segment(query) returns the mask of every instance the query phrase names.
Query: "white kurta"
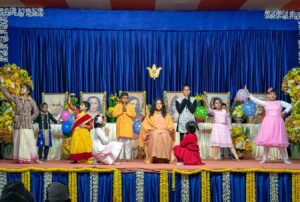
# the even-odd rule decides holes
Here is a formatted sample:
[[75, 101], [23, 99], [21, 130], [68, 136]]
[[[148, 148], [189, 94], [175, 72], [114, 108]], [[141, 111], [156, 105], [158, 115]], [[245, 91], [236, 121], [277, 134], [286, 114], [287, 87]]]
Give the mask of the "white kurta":
[[94, 133], [93, 144], [93, 155], [95, 159], [95, 160], [100, 161], [106, 164], [113, 164], [118, 157], [120, 153], [122, 147], [122, 143], [114, 141], [110, 141], [108, 136], [106, 136], [106, 135], [102, 128], [96, 128]]

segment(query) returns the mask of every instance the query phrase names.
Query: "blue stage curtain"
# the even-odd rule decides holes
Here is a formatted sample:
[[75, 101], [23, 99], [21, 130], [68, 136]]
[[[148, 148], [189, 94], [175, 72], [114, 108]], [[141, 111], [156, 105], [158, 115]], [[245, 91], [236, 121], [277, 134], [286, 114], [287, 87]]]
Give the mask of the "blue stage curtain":
[[197, 174], [193, 175], [189, 175], [189, 179], [190, 193], [189, 192], [190, 196], [190, 201], [197, 202], [201, 202], [201, 174]]
[[287, 173], [278, 174], [278, 189], [279, 195], [278, 197], [280, 202], [288, 202], [292, 201], [292, 179], [291, 174]]
[[223, 198], [222, 197], [223, 192], [222, 191], [222, 173], [210, 173], [210, 186], [211, 196], [211, 200], [212, 202], [217, 201], [215, 202], [222, 201]]
[[90, 201], [90, 177], [89, 173], [77, 173], [77, 192], [78, 202], [83, 202]]
[[160, 174], [152, 173], [144, 173], [144, 201], [147, 202], [159, 202], [159, 196], [160, 190], [159, 192], [160, 184]]
[[68, 173], [53, 172], [52, 175], [52, 182], [57, 182], [64, 183], [62, 184], [68, 185]]
[[230, 176], [230, 181], [231, 197], [231, 201], [246, 201], [246, 177], [245, 173], [231, 173]]
[[169, 201], [180, 202], [181, 200], [181, 178], [182, 178], [180, 174], [177, 174], [175, 178], [176, 184], [175, 190], [173, 192], [172, 189], [172, 177], [171, 175], [173, 174], [170, 174], [169, 177]]
[[[149, 104], [157, 97], [162, 97], [164, 90], [179, 91], [185, 83], [191, 85], [193, 94], [205, 92], [223, 92], [230, 91], [232, 96], [246, 84], [251, 92], [265, 92], [267, 88], [271, 86], [277, 89], [279, 97], [284, 97], [279, 88], [284, 75], [297, 64], [298, 49], [297, 45], [298, 35], [298, 26], [296, 22], [286, 21], [287, 27], [279, 19], [277, 27], [271, 28], [276, 22], [264, 19], [263, 12], [250, 12], [242, 15], [246, 21], [231, 21], [239, 14], [227, 12], [221, 22], [216, 20], [221, 17], [219, 12], [195, 14], [186, 12], [180, 15], [183, 19], [179, 20], [175, 26], [160, 30], [161, 25], [157, 22], [157, 31], [153, 22], [151, 29], [145, 29], [141, 23], [134, 29], [127, 29], [117, 23], [115, 27], [121, 26], [120, 30], [90, 26], [89, 17], [83, 19], [88, 28], [76, 28], [76, 22], [72, 21], [74, 29], [69, 27], [69, 21], [62, 19], [63, 23], [58, 23], [57, 27], [47, 28], [45, 24], [52, 22], [46, 22], [63, 12], [59, 10], [49, 12], [45, 11], [45, 17], [32, 19], [33, 24], [27, 25], [22, 18], [12, 17], [9, 26], [9, 61], [14, 62], [28, 70], [32, 76], [35, 86], [34, 96], [39, 104], [42, 92], [89, 92], [98, 92], [107, 91], [108, 95], [122, 90], [129, 91], [147, 91], [147, 100]], [[146, 68], [154, 63], [163, 68], [160, 77], [154, 80], [149, 77]], [[196, 15], [202, 16], [205, 22], [195, 20], [195, 29], [185, 23], [184, 18], [189, 19]], [[178, 14], [170, 12], [161, 16], [164, 20], [178, 17]], [[140, 12], [140, 21], [146, 18], [150, 21], [148, 12]], [[262, 19], [256, 21], [252, 27], [247, 24], [254, 19]], [[82, 11], [78, 11], [78, 15], [86, 16]], [[44, 24], [44, 27], [33, 23], [34, 22]], [[134, 27], [135, 20], [130, 21]], [[108, 23], [117, 20], [112, 18]], [[125, 12], [126, 15], [135, 15]], [[180, 26], [185, 27], [183, 32]], [[71, 14], [76, 18], [75, 12]], [[123, 17], [121, 12], [118, 17]], [[126, 23], [129, 27], [130, 20]], [[206, 14], [210, 18], [205, 18]], [[206, 26], [201, 26], [202, 22]]]
[[114, 201], [113, 200], [113, 173], [99, 173], [98, 180], [98, 202]]
[[135, 202], [136, 200], [136, 174], [135, 172], [133, 173], [122, 173], [122, 201], [131, 202]]
[[269, 173], [256, 173], [256, 201], [259, 202], [270, 201], [270, 180]]
[[35, 202], [40, 202], [45, 200], [44, 197], [44, 173], [42, 172], [31, 172], [30, 174], [31, 180], [30, 178], [31, 187], [30, 185], [31, 192]]
[[7, 176], [7, 183], [12, 182], [18, 181], [22, 181], [21, 174], [22, 173], [16, 172], [17, 173], [13, 172], [8, 172], [6, 176]]

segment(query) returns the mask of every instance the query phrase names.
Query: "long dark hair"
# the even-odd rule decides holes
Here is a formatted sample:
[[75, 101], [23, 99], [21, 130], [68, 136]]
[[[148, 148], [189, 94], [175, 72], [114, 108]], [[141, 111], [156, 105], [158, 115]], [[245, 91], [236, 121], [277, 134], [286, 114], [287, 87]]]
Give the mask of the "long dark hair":
[[164, 99], [157, 98], [153, 103], [150, 110], [150, 114], [149, 117], [153, 116], [155, 112], [156, 108], [156, 105], [157, 101], [161, 101], [162, 105], [162, 115], [164, 118], [167, 114], [167, 111], [166, 106], [163, 100]]

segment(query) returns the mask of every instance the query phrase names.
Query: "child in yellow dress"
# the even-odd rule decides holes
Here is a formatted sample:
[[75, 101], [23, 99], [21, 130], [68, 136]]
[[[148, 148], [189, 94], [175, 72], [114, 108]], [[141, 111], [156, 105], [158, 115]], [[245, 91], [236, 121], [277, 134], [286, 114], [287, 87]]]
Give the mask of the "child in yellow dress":
[[86, 101], [81, 102], [79, 109], [79, 110], [74, 107], [71, 103], [71, 96], [73, 96], [76, 94], [70, 94], [68, 101], [68, 105], [70, 109], [74, 112], [75, 116], [75, 120], [72, 129], [71, 143], [70, 150], [70, 160], [72, 160], [72, 163], [76, 163], [81, 160], [87, 160], [92, 157], [92, 142], [90, 134], [90, 131], [93, 127], [93, 121], [92, 117], [86, 112], [90, 109], [90, 104]]
[[128, 103], [128, 99], [129, 97], [128, 93], [122, 92], [120, 96], [120, 101], [115, 107], [113, 111], [113, 117], [117, 118], [116, 127], [116, 132], [117, 138], [119, 142], [123, 143], [123, 144], [119, 158], [127, 160], [131, 159], [131, 140], [133, 137], [133, 130], [132, 128], [133, 124], [133, 120], [136, 116], [136, 114], [135, 110], [132, 106], [132, 105]]

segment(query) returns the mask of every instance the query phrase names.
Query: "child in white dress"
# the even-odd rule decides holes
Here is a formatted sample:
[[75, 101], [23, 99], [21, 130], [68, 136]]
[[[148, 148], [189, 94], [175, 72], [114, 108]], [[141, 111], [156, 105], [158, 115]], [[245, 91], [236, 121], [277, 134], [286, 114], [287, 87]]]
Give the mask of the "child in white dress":
[[122, 147], [122, 143], [114, 141], [110, 141], [108, 136], [109, 134], [107, 129], [104, 129], [105, 125], [104, 116], [102, 115], [97, 115], [94, 119], [94, 126], [95, 130], [93, 142], [93, 151], [94, 163], [101, 162], [105, 164], [110, 164], [108, 165], [114, 164], [114, 163], [117, 159], [120, 153]]

